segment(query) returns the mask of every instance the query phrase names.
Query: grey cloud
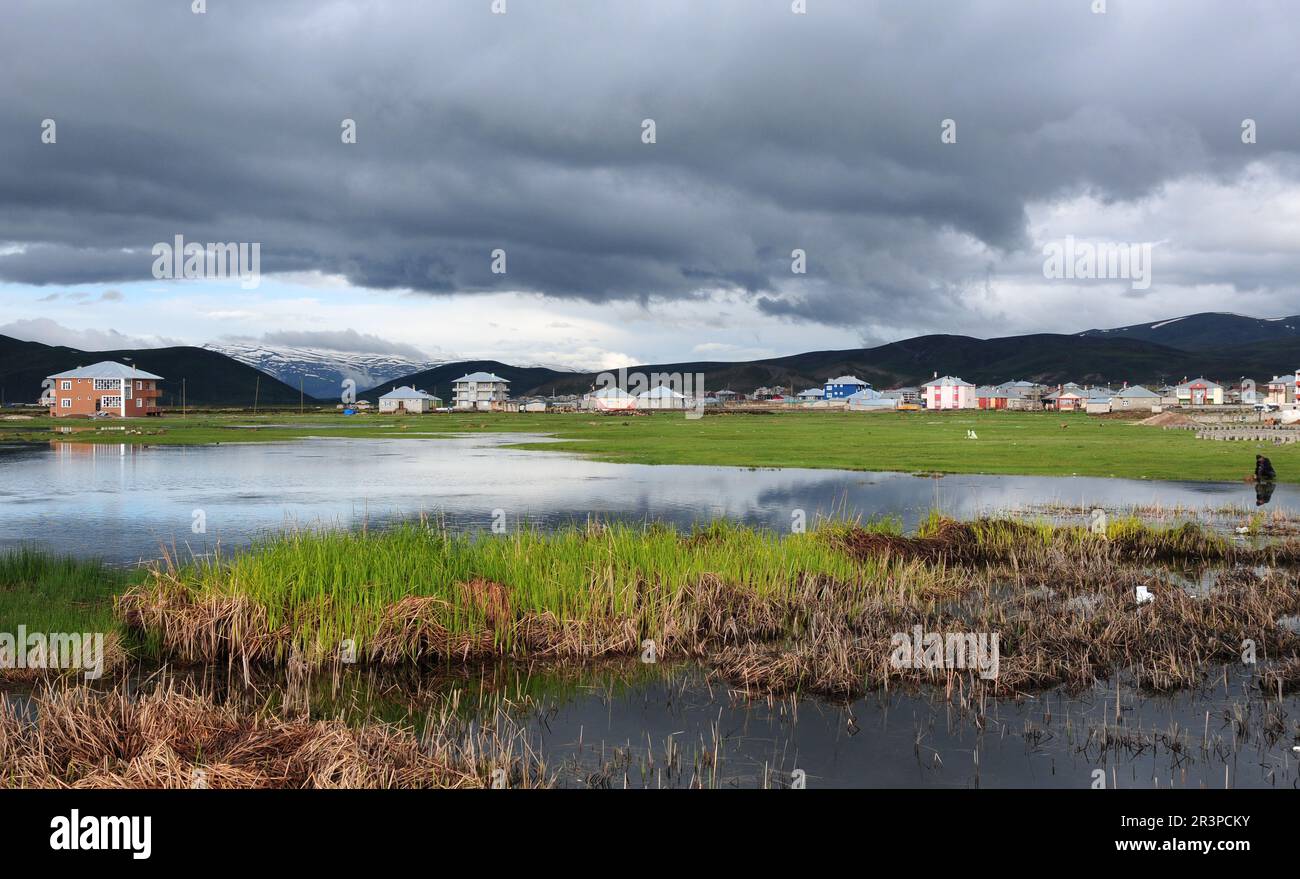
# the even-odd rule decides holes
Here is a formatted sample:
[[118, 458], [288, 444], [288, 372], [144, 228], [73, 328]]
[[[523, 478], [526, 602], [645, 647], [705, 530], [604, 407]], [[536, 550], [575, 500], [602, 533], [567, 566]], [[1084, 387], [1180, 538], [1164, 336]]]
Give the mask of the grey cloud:
[[111, 350], [133, 348], [156, 348], [184, 345], [183, 341], [161, 337], [140, 337], [127, 335], [113, 329], [74, 329], [47, 318], [19, 320], [0, 325], [0, 335], [57, 346], [64, 346], [88, 351]]
[[[150, 245], [183, 233], [190, 241], [261, 241], [263, 273], [316, 270], [344, 274], [356, 285], [429, 293], [521, 290], [592, 301], [689, 298], [715, 286], [744, 292], [766, 313], [789, 319], [878, 326], [882, 314], [911, 310], [942, 329], [962, 320], [962, 297], [986, 284], [990, 267], [951, 242], [956, 233], [1024, 262], [1027, 204], [1087, 192], [1107, 201], [1143, 199], [1174, 178], [1196, 174], [1230, 180], [1252, 161], [1270, 162], [1294, 178], [1300, 126], [1293, 104], [1299, 19], [1285, 4], [1203, 0], [1113, 5], [1106, 15], [1091, 15], [1088, 3], [818, 0], [804, 17], [753, 0], [515, 3], [506, 16], [489, 15], [488, 4], [226, 0], [204, 17], [148, 0], [85, 5], [49, 0], [9, 0], [0, 45], [9, 75], [0, 86], [0, 240], [27, 246], [0, 258], [0, 279], [27, 284], [119, 283], [150, 278]], [[1273, 269], [1255, 270], [1250, 285], [1293, 291], [1296, 254]], [[1243, 148], [1237, 124], [1248, 115], [1260, 122], [1261, 144]], [[810, 252], [809, 276], [791, 277], [788, 254], [794, 246]], [[940, 120], [957, 120], [958, 144], [940, 144]], [[58, 144], [40, 144], [39, 122], [58, 121]], [[509, 274], [492, 275], [489, 253], [507, 250]], [[357, 119], [358, 144], [339, 142], [343, 118]], [[658, 144], [640, 143], [640, 121], [657, 120]]]

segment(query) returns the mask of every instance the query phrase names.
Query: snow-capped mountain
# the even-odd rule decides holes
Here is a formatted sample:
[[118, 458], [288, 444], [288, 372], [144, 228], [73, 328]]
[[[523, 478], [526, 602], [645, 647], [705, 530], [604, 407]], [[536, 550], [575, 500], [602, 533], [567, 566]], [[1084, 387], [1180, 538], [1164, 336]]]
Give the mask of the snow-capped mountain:
[[448, 361], [420, 360], [392, 354], [349, 352], [313, 348], [283, 347], [238, 343], [222, 343], [203, 346], [273, 376], [294, 388], [301, 386], [307, 395], [321, 399], [333, 399], [341, 395], [343, 382], [348, 379], [355, 381], [355, 390], [359, 392], [403, 376], [429, 369]]
[[1077, 335], [1084, 336], [1143, 340], [1187, 351], [1206, 351], [1238, 345], [1259, 345], [1300, 340], [1300, 315], [1275, 318], [1259, 318], [1224, 312], [1213, 313], [1203, 313], [1110, 329], [1092, 329]]

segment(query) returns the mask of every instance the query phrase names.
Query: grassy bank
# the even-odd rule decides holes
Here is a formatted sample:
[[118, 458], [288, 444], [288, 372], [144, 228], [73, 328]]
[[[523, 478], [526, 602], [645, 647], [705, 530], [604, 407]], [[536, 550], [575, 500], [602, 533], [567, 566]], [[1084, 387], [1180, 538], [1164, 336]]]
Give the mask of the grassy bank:
[[[174, 417], [121, 424], [58, 421], [46, 418], [0, 424], [0, 441], [156, 444], [192, 444], [282, 441], [321, 436], [343, 438], [433, 438], [448, 434], [486, 432], [545, 433], [559, 440], [524, 447], [582, 454], [610, 462], [931, 472], [1117, 477], [1166, 480], [1238, 481], [1252, 472], [1254, 455], [1261, 451], [1272, 459], [1282, 482], [1300, 482], [1300, 444], [1280, 447], [1264, 444], [1197, 440], [1190, 431], [1162, 429], [1078, 414], [958, 412], [863, 413], [800, 411], [774, 414], [723, 414], [692, 421], [671, 413], [622, 417], [581, 414], [450, 414], [404, 417], [372, 415], [347, 419], [332, 413]], [[53, 437], [49, 431], [53, 426], [74, 428], [77, 432]], [[979, 439], [966, 438], [973, 429]]]
[[109, 567], [97, 561], [55, 556], [36, 549], [26, 548], [0, 554], [0, 631], [11, 631], [20, 623], [33, 632], [113, 632], [120, 626], [113, 612], [113, 598], [124, 590], [129, 580], [128, 572]]
[[[133, 573], [109, 567], [98, 561], [55, 556], [33, 548], [0, 553], [0, 632], [16, 638], [20, 626], [29, 634], [104, 634], [105, 666], [110, 669], [121, 665], [126, 659], [126, 634], [119, 618], [114, 611], [114, 601], [132, 582]], [[29, 679], [41, 675], [35, 669], [0, 668], [0, 681]]]
[[[933, 670], [892, 664], [891, 638], [916, 629], [960, 637], [973, 632], [998, 634], [1002, 644], [1001, 673], [991, 686], [1010, 693], [1062, 684], [1085, 686], [1122, 668], [1153, 690], [1194, 685], [1209, 664], [1234, 661], [1247, 638], [1270, 660], [1300, 656], [1300, 639], [1276, 621], [1300, 610], [1300, 542], [1249, 548], [1189, 525], [1157, 529], [1128, 519], [1112, 522], [1105, 538], [1078, 528], [995, 520], [961, 523], [934, 517], [914, 536], [903, 536], [892, 523], [829, 523], [811, 533], [782, 536], [723, 523], [685, 533], [665, 527], [572, 528], [555, 532], [466, 538], [413, 524], [371, 534], [299, 533], [272, 540], [232, 559], [158, 571], [119, 602], [124, 619], [169, 657], [189, 661], [286, 666], [292, 674], [340, 662], [398, 665], [472, 662], [505, 656], [545, 660], [643, 656], [653, 641], [652, 659], [701, 661], [730, 681], [765, 692], [800, 690], [845, 695], [892, 684], [935, 682]], [[1171, 571], [1175, 566], [1207, 563], [1223, 569], [1205, 595], [1192, 595]]]

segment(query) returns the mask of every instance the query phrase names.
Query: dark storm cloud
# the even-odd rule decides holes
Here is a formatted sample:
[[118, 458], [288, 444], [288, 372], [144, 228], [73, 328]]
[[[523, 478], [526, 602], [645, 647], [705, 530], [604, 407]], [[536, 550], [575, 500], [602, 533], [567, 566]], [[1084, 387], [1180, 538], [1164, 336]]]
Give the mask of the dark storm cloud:
[[[20, 247], [0, 250], [0, 279], [33, 284], [119, 282], [150, 278], [152, 244], [181, 235], [195, 242], [261, 241], [263, 273], [310, 270], [344, 274], [356, 285], [436, 293], [512, 289], [593, 300], [682, 298], [716, 286], [745, 291], [771, 316], [852, 324], [893, 309], [922, 309], [937, 317], [960, 314], [962, 293], [987, 281], [988, 257], [951, 244], [963, 235], [1007, 255], [1025, 251], [1026, 205], [1085, 192], [1110, 200], [1140, 199], [1174, 179], [1197, 173], [1231, 181], [1249, 161], [1274, 162], [1292, 175], [1300, 133], [1294, 53], [1300, 20], [1288, 2], [1111, 2], [1107, 15], [1092, 15], [1089, 3], [813, 1], [807, 15], [793, 16], [786, 0], [509, 1], [506, 16], [490, 15], [488, 0], [421, 3], [221, 0], [195, 16], [186, 2], [7, 0], [0, 40], [0, 240]], [[1243, 147], [1238, 127], [1245, 116], [1260, 121], [1260, 145]], [[790, 251], [808, 251], [808, 275], [791, 276]], [[490, 252], [507, 250], [508, 275], [490, 273]], [[357, 120], [358, 144], [340, 143], [342, 119]], [[939, 143], [944, 118], [957, 120], [957, 145]], [[44, 118], [57, 121], [57, 145], [39, 142]], [[641, 143], [641, 119], [656, 120], [658, 143]], [[1255, 284], [1285, 283], [1286, 265]]]

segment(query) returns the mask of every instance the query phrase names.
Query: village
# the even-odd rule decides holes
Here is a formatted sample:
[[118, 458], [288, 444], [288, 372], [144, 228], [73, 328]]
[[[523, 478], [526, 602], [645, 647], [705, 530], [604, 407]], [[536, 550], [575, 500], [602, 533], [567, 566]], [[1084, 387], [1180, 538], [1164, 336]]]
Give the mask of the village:
[[[1271, 378], [1262, 388], [1250, 378], [1227, 384], [1200, 377], [1154, 388], [1125, 383], [1117, 387], [1068, 383], [1049, 385], [1019, 379], [981, 387], [952, 375], [938, 376], [918, 386], [878, 389], [852, 374], [828, 378], [822, 385], [797, 391], [779, 386], [739, 390], [727, 388], [691, 394], [690, 389], [703, 383], [677, 374], [651, 374], [651, 386], [637, 394], [613, 384], [581, 395], [512, 396], [509, 380], [493, 373], [473, 372], [453, 380], [450, 405], [439, 396], [405, 384], [369, 400], [360, 399], [334, 404], [345, 416], [371, 412], [414, 415], [456, 411], [528, 413], [578, 411], [625, 414], [671, 410], [731, 410], [840, 409], [859, 412], [985, 410], [1074, 412], [1100, 416], [1121, 413], [1160, 414], [1172, 409], [1206, 415], [1258, 415], [1258, 420], [1284, 424], [1300, 421], [1300, 370]], [[149, 417], [164, 414], [158, 403], [165, 377], [119, 362], [105, 361], [48, 376], [42, 403], [52, 417]]]

